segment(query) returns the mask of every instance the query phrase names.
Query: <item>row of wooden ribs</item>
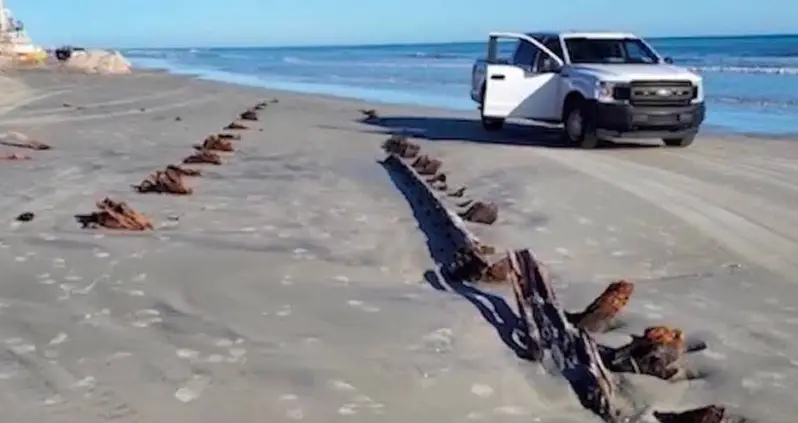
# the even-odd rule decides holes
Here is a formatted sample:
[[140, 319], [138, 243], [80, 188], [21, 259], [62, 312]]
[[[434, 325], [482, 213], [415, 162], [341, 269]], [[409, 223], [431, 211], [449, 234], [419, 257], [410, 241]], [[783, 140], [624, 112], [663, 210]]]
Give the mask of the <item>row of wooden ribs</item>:
[[[420, 145], [408, 140], [405, 136], [394, 135], [383, 143], [383, 149], [388, 153], [404, 159], [413, 159], [411, 166], [421, 176], [435, 189], [453, 198], [463, 198], [467, 189], [464, 186], [454, 190], [449, 190], [447, 174], [442, 171], [443, 161], [424, 154], [420, 154]], [[482, 224], [491, 225], [498, 219], [498, 207], [495, 203], [489, 202], [476, 201], [469, 199], [465, 199], [455, 204], [462, 209], [457, 212], [459, 216], [468, 221]]]
[[[666, 326], [647, 327], [641, 335], [633, 335], [628, 343], [617, 348], [598, 344], [592, 334], [614, 330], [616, 317], [634, 293], [634, 283], [623, 280], [611, 283], [596, 299], [580, 311], [566, 311], [557, 300], [547, 272], [529, 250], [512, 251], [496, 258], [496, 248], [482, 243], [460, 220], [470, 216], [465, 212], [453, 213], [447, 210], [451, 198], [465, 189], [450, 191], [440, 161], [421, 154], [420, 146], [396, 135], [385, 142], [383, 148], [389, 155], [385, 163], [403, 172], [420, 192], [410, 196], [414, 199], [428, 202], [422, 213], [427, 216], [434, 214], [439, 237], [448, 240], [452, 251], [441, 264], [443, 277], [451, 284], [481, 282], [506, 282], [512, 284], [518, 306], [518, 316], [526, 330], [523, 341], [516, 351], [520, 356], [533, 361], [541, 361], [544, 355], [557, 351], [563, 358], [560, 369], [585, 407], [591, 410], [608, 422], [617, 423], [625, 418], [618, 403], [620, 394], [612, 373], [638, 373], [677, 383], [696, 377], [684, 364], [686, 354], [707, 348], [703, 342], [689, 342], [682, 330]], [[737, 417], [731, 416], [724, 407], [712, 405], [680, 412], [654, 412], [653, 417], [663, 423], [728, 423], [742, 421]]]
[[[147, 217], [133, 209], [124, 202], [114, 201], [108, 197], [96, 204], [97, 211], [87, 214], [74, 216], [83, 228], [96, 228], [101, 227], [109, 229], [133, 231], [141, 231], [155, 229], [152, 223]], [[179, 195], [192, 195], [193, 189], [185, 184], [185, 177], [195, 177], [203, 175], [200, 170], [172, 164], [161, 170], [156, 171], [146, 177], [140, 184], [132, 186], [137, 193], [153, 193]], [[201, 144], [193, 146], [195, 152], [182, 160], [182, 165], [194, 165], [201, 164], [222, 165], [223, 161], [220, 152], [235, 152], [232, 141], [241, 139], [240, 133], [222, 132], [207, 136]], [[270, 102], [263, 101], [239, 115], [239, 119], [233, 121], [223, 128], [227, 131], [237, 131], [250, 129], [240, 121], [255, 121], [259, 120], [257, 112], [264, 109]]]

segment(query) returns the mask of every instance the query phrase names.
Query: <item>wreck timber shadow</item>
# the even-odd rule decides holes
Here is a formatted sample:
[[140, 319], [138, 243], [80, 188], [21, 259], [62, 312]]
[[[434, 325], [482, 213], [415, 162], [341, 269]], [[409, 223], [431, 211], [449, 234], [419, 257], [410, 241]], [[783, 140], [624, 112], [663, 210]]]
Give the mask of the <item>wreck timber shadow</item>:
[[[357, 119], [357, 122], [378, 128], [376, 132], [388, 134], [402, 134], [410, 137], [432, 141], [454, 141], [504, 145], [550, 148], [577, 149], [563, 141], [561, 129], [557, 127], [532, 124], [523, 124], [507, 122], [501, 131], [489, 132], [482, 128], [481, 122], [477, 119], [450, 117], [397, 116], [387, 116], [383, 117], [369, 117]], [[603, 140], [596, 149], [635, 149], [658, 148], [662, 146], [658, 143], [644, 143], [625, 141], [617, 141]]]
[[[443, 272], [429, 270], [424, 273], [424, 279], [436, 290], [453, 292], [463, 297], [476, 307], [486, 321], [494, 327], [502, 341], [520, 358], [529, 358], [529, 351], [525, 343], [526, 330], [521, 320], [506, 301], [500, 296], [483, 290], [465, 282], [450, 280]], [[412, 187], [405, 178], [385, 163], [380, 162], [387, 172], [393, 183], [407, 201], [418, 224], [419, 229], [424, 233], [427, 239], [427, 245], [431, 258], [437, 263], [450, 263], [455, 251], [455, 246], [440, 233], [442, 222], [433, 214], [424, 211], [418, 195], [414, 195]]]

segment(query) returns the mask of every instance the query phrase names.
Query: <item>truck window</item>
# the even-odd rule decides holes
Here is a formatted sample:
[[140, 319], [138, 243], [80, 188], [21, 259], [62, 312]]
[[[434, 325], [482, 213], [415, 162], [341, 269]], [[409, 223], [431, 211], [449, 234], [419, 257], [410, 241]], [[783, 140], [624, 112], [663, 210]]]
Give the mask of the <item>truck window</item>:
[[653, 64], [658, 63], [658, 56], [639, 39], [610, 39], [598, 38], [594, 39], [582, 38], [567, 38], [565, 43], [570, 55], [571, 62], [575, 64]]
[[[542, 41], [543, 45], [554, 53], [562, 60], [563, 56], [562, 47], [559, 41], [559, 38], [547, 38]], [[548, 54], [541, 52], [537, 56], [535, 66], [535, 71], [539, 71], [544, 59], [550, 58]]]
[[538, 52], [538, 48], [532, 44], [528, 42], [523, 40], [519, 40], [513, 59], [513, 64], [515, 65], [527, 67], [531, 68], [534, 64], [535, 58]]

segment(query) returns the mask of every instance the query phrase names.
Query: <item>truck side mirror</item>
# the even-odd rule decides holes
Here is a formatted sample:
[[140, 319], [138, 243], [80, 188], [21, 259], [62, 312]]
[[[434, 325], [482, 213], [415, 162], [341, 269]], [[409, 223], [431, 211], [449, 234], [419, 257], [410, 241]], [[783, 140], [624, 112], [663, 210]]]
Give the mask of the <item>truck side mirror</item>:
[[665, 57], [664, 59], [664, 63], [669, 64], [673, 64], [673, 59], [670, 57]]

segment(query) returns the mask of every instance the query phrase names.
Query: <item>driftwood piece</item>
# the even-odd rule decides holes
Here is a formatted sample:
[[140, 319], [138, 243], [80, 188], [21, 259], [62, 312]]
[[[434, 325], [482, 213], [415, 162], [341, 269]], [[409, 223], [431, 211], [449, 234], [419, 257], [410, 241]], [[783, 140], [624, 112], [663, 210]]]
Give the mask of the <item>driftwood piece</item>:
[[81, 215], [75, 215], [76, 220], [81, 224], [83, 228], [96, 228], [103, 227], [108, 229], [136, 231], [153, 230], [154, 226], [148, 218], [132, 209], [125, 202], [118, 202], [106, 198], [96, 204], [98, 211], [89, 214]]
[[249, 129], [249, 127], [237, 121], [233, 121], [223, 128], [223, 129], [228, 130], [245, 130]]
[[625, 280], [621, 280], [612, 283], [606, 288], [604, 292], [600, 295], [582, 311], [577, 313], [566, 313], [569, 322], [582, 329], [595, 333], [604, 332], [610, 329], [612, 321], [617, 314], [628, 302], [634, 290], [634, 284]]
[[486, 203], [479, 201], [472, 203], [464, 212], [459, 213], [462, 218], [468, 221], [490, 225], [496, 222], [498, 215], [498, 206], [494, 203]]
[[239, 118], [243, 120], [255, 121], [259, 120], [256, 110], [252, 109], [249, 109], [239, 115]]
[[22, 133], [16, 132], [7, 132], [9, 133], [0, 134], [0, 145], [3, 145], [13, 147], [30, 149], [35, 150], [47, 150], [51, 149], [51, 146], [36, 140], [30, 138]]
[[141, 193], [165, 193], [179, 195], [189, 195], [193, 193], [193, 190], [184, 184], [182, 171], [167, 167], [165, 170], [155, 172], [150, 175], [138, 185], [133, 186], [135, 190]]
[[204, 164], [221, 165], [222, 161], [221, 157], [216, 153], [212, 151], [206, 150], [200, 150], [195, 153], [183, 159], [182, 164]]
[[232, 143], [229, 139], [224, 139], [220, 138], [217, 134], [213, 134], [206, 137], [201, 145], [196, 145], [193, 147], [197, 150], [217, 151], [228, 152], [232, 152], [235, 150]]

